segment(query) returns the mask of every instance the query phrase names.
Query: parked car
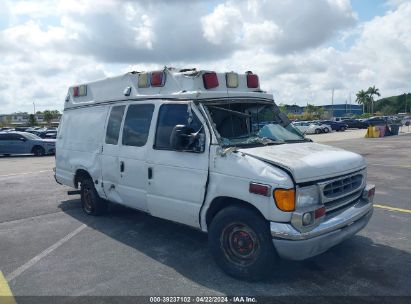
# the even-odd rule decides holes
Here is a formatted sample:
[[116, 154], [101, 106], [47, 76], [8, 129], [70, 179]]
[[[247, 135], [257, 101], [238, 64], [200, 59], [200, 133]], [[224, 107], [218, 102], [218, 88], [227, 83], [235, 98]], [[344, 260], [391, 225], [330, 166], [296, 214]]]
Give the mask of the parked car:
[[57, 135], [57, 131], [53, 132], [53, 131], [51, 132], [47, 131], [42, 138], [47, 138], [56, 139]]
[[311, 123], [315, 125], [320, 127], [323, 133], [329, 133], [333, 131], [331, 130], [333, 130], [329, 124], [324, 124], [323, 122], [319, 121], [312, 121]]
[[407, 116], [403, 118], [402, 119], [401, 121], [402, 125], [409, 126], [411, 123], [411, 116]]
[[349, 128], [354, 128], [363, 129], [368, 127], [368, 125], [361, 120], [357, 119], [347, 119], [343, 121], [348, 127]]
[[33, 134], [26, 132], [10, 132], [4, 133], [3, 131], [0, 135], [0, 155], [23, 154], [33, 154], [37, 156], [42, 156], [55, 153], [55, 139], [43, 139]]
[[345, 122], [339, 121], [323, 120], [325, 121], [321, 121], [321, 123], [326, 125], [330, 126], [332, 130], [339, 131], [345, 131], [348, 127], [348, 126]]
[[388, 122], [387, 118], [381, 117], [372, 117], [368, 119], [366, 119], [362, 122], [364, 123], [368, 126], [386, 125]]
[[304, 134], [318, 134], [323, 133], [323, 128], [322, 130], [321, 126], [318, 126], [310, 122], [302, 121], [298, 122], [294, 122], [292, 123], [298, 130]]

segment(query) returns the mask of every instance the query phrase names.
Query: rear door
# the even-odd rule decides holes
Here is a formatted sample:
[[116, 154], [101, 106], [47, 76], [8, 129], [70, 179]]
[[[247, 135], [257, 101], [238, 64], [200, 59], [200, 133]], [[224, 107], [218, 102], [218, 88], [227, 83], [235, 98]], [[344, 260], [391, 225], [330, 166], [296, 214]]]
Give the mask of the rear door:
[[10, 151], [9, 153], [12, 154], [21, 154], [30, 153], [30, 151], [26, 151], [27, 141], [27, 139], [21, 135], [19, 134], [13, 133], [15, 134], [9, 134], [10, 137], [9, 138], [8, 144]]
[[[149, 146], [147, 155], [148, 167], [147, 175], [148, 181], [148, 208], [151, 214], [155, 216], [186, 224], [195, 227], [199, 227], [199, 214], [204, 198], [208, 174], [209, 156], [209, 133], [203, 119], [197, 114], [189, 108], [187, 104], [178, 104], [166, 103], [161, 105], [158, 111], [154, 144]], [[185, 125], [191, 127], [194, 132], [200, 132], [201, 136], [205, 136], [205, 146], [202, 152], [190, 152], [174, 151], [171, 147], [170, 142], [170, 138], [173, 128], [177, 125]]]

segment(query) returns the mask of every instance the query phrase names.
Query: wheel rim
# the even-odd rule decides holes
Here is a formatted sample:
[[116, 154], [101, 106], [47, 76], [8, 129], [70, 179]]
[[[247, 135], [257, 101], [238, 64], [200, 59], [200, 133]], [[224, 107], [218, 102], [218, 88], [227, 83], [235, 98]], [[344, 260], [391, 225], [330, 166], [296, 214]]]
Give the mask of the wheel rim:
[[90, 187], [86, 186], [84, 186], [83, 193], [83, 205], [86, 212], [92, 212], [92, 196]]
[[221, 237], [221, 243], [222, 249], [226, 257], [230, 262], [241, 266], [245, 266], [253, 264], [258, 257], [261, 248], [259, 239], [253, 230], [248, 226], [244, 224], [240, 223], [235, 223], [226, 226], [222, 232]]

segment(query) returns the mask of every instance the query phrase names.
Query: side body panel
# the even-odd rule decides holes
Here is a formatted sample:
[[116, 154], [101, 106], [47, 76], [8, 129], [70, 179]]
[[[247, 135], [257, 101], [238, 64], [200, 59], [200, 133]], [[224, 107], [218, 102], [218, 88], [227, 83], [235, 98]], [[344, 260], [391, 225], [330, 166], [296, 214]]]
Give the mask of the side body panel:
[[[98, 180], [101, 185], [101, 163], [100, 161], [102, 144], [104, 132], [104, 126], [109, 108], [108, 106], [97, 106], [93, 107], [65, 111], [63, 115], [57, 138], [56, 147], [56, 178], [58, 182], [69, 186], [74, 187], [74, 177], [77, 170], [82, 169], [86, 170], [94, 180]], [[101, 186], [96, 187], [100, 196], [104, 198], [104, 192]]]

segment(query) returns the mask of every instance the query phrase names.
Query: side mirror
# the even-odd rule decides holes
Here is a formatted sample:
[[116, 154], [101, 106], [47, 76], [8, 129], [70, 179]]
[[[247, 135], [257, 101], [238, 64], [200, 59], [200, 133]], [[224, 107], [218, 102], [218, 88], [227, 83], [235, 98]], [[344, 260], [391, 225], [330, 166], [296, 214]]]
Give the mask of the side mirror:
[[23, 137], [19, 138], [19, 140], [25, 142], [27, 139]]
[[194, 131], [192, 128], [185, 125], [176, 125], [173, 130], [170, 136], [170, 144], [173, 149], [177, 151], [198, 152], [203, 152], [204, 150], [205, 138], [204, 134], [199, 133], [201, 132], [194, 133]]

